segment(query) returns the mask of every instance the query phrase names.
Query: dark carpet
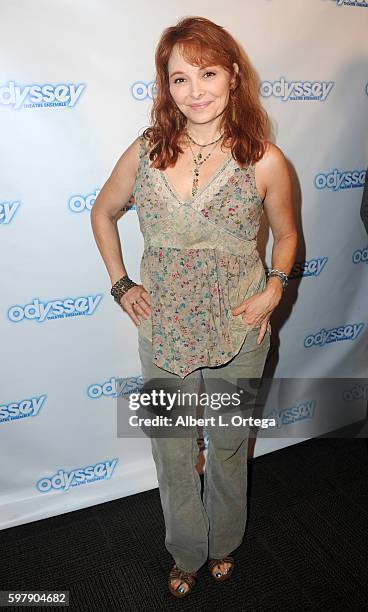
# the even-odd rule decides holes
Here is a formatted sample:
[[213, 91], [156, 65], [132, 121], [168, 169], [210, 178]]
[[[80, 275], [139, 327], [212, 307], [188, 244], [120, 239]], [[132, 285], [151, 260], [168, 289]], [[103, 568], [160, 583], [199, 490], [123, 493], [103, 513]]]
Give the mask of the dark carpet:
[[[246, 535], [242, 546], [235, 552], [236, 570], [228, 583], [216, 584], [204, 566], [200, 571], [198, 583], [190, 596], [182, 600], [175, 599], [166, 589], [166, 580], [172, 561], [164, 546], [164, 523], [157, 489], [44, 520], [0, 531], [1, 561], [1, 590], [70, 590], [70, 612], [95, 612], [170, 610], [275, 612], [314, 610], [366, 610], [368, 606], [368, 456], [366, 439], [330, 438], [309, 440], [253, 459], [249, 462], [249, 508]], [[33, 606], [25, 608], [6, 607], [2, 610], [46, 610], [50, 612], [58, 608]]]

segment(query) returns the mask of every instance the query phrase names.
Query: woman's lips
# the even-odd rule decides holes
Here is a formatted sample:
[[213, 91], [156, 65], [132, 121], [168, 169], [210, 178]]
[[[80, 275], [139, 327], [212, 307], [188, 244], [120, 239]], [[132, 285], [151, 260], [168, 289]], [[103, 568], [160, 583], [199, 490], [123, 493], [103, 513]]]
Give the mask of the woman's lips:
[[210, 103], [209, 101], [208, 103], [192, 105], [190, 105], [191, 108], [195, 110], [199, 110], [207, 107]]

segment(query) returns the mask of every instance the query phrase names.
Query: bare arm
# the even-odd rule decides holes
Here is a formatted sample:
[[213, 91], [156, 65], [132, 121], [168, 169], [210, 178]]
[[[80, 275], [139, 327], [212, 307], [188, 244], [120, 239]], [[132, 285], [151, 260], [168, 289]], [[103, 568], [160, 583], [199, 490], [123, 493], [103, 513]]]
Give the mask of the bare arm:
[[[110, 277], [111, 285], [127, 273], [124, 265], [119, 235], [117, 225], [117, 219], [124, 215], [128, 209], [127, 203], [132, 193], [139, 164], [139, 138], [136, 138], [117, 161], [109, 177], [103, 186], [92, 208], [91, 215], [91, 224], [95, 240]], [[121, 298], [121, 304], [123, 308], [138, 326], [140, 322], [136, 314], [149, 316], [149, 295], [141, 284], [137, 287], [133, 287]], [[131, 304], [134, 299], [140, 303], [134, 306], [135, 312]]]
[[117, 218], [128, 201], [132, 193], [139, 162], [139, 142], [138, 137], [124, 152], [118, 160], [109, 177], [103, 186], [92, 208], [91, 215], [91, 223], [95, 241], [106, 266], [112, 285], [126, 273], [123, 261], [119, 236], [117, 228]]
[[[295, 261], [297, 245], [297, 232], [292, 199], [291, 179], [286, 159], [282, 151], [275, 145], [270, 143], [267, 152], [260, 162], [260, 167], [266, 187], [266, 195], [264, 201], [264, 209], [267, 215], [270, 225], [274, 240], [272, 252], [272, 267], [289, 274]], [[280, 301], [282, 294], [282, 287], [279, 279], [272, 277], [267, 280], [266, 291], [275, 299]]]
[[[266, 193], [263, 203], [270, 225], [274, 240], [272, 252], [272, 267], [289, 274], [295, 261], [297, 242], [297, 232], [292, 201], [291, 180], [287, 162], [281, 150], [270, 142], [267, 150], [262, 159], [257, 164], [257, 183], [262, 186]], [[280, 280], [275, 277], [269, 277], [265, 290], [248, 298], [241, 304], [232, 310], [234, 315], [241, 314], [245, 322], [255, 327], [261, 327], [257, 342], [261, 343], [266, 332], [268, 323], [272, 313], [280, 301], [283, 291]]]

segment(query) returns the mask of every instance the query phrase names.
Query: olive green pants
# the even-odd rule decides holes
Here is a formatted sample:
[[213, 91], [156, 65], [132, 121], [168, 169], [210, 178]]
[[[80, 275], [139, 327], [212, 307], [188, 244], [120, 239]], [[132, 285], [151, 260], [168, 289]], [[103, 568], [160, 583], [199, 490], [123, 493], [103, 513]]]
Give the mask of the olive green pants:
[[[220, 427], [216, 425], [205, 430], [208, 443], [204, 477], [203, 500], [201, 494], [201, 482], [196, 467], [198, 460], [197, 427], [171, 427], [171, 433], [164, 435], [159, 432], [150, 434], [153, 456], [156, 466], [159, 489], [166, 530], [165, 545], [179, 569], [190, 572], [196, 571], [210, 558], [221, 558], [228, 555], [241, 544], [245, 531], [247, 516], [247, 452], [249, 436], [249, 426], [231, 426]], [[270, 343], [270, 333], [268, 329], [260, 345], [255, 344], [260, 329], [255, 328], [248, 333], [239, 353], [223, 366], [199, 368], [183, 379], [156, 366], [152, 361], [152, 343], [138, 334], [143, 383], [151, 382], [151, 388], [194, 392], [204, 385], [206, 394], [210, 396], [215, 393], [230, 394], [245, 390], [247, 413], [242, 406], [226, 408], [223, 414], [226, 422], [230, 423], [232, 414], [250, 416], [254, 392], [254, 379], [261, 379]], [[188, 404], [180, 407], [178, 414], [197, 416], [197, 406]], [[211, 406], [210, 410], [217, 420], [222, 408], [214, 411]], [[167, 414], [174, 416], [176, 408]], [[210, 415], [207, 407], [204, 416]]]

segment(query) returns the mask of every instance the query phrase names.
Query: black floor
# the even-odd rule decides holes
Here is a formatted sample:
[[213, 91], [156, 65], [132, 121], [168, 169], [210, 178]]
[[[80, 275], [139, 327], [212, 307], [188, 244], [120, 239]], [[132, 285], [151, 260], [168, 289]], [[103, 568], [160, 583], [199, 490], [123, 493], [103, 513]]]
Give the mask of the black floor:
[[[78, 511], [0, 531], [1, 562], [0, 569], [1, 589], [44, 590], [70, 589], [70, 612], [96, 612], [169, 610], [279, 612], [306, 610], [365, 610], [368, 606], [368, 466], [367, 440], [363, 439], [326, 438], [309, 440], [249, 461], [249, 509], [247, 530], [243, 545], [236, 551], [237, 569], [228, 584], [216, 584], [209, 576], [205, 567], [200, 570], [198, 584], [190, 596], [183, 600], [176, 600], [166, 589], [167, 574], [172, 564], [171, 558], [164, 547], [164, 528], [158, 489]], [[56, 610], [50, 607], [17, 608], [27, 610]]]

